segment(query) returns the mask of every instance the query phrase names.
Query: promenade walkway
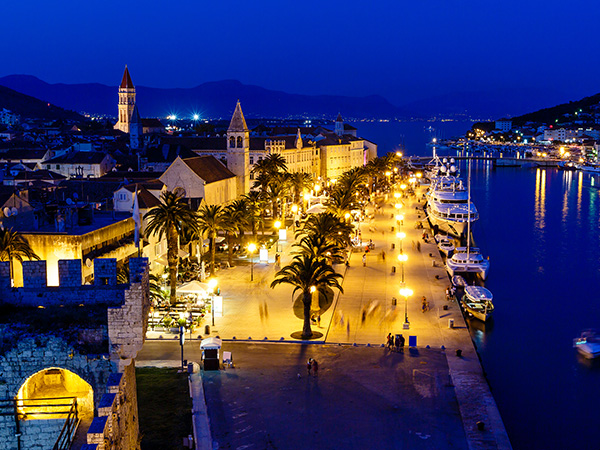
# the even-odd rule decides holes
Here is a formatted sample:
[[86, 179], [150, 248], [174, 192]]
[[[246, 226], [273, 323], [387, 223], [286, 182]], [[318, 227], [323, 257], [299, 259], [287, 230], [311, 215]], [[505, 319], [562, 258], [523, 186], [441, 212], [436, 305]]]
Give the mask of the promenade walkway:
[[[468, 444], [470, 449], [511, 449], [510, 443], [497, 408], [486, 381], [476, 352], [458, 305], [445, 299], [445, 290], [450, 284], [439, 253], [432, 237], [427, 244], [421, 238], [423, 230], [414, 228], [417, 221], [426, 222], [418, 199], [425, 190], [420, 189], [414, 197], [399, 199], [403, 206], [399, 211], [393, 206], [400, 201], [394, 197], [378, 199], [380, 207], [372, 220], [360, 225], [363, 244], [373, 241], [375, 248], [367, 254], [366, 267], [361, 263], [365, 247], [353, 250], [348, 267], [337, 265], [336, 269], [344, 273], [343, 294], [336, 295], [333, 305], [321, 318], [320, 326], [313, 329], [323, 333], [320, 343], [337, 344], [382, 345], [388, 333], [404, 335], [408, 346], [410, 336], [416, 336], [418, 348], [445, 349], [451, 379], [454, 386]], [[223, 340], [281, 341], [294, 341], [289, 334], [302, 329], [302, 320], [295, 317], [292, 311], [292, 288], [287, 286], [268, 288], [276, 272], [273, 251], [269, 263], [254, 263], [254, 281], [250, 282], [250, 266], [246, 265], [219, 271], [217, 275], [224, 302], [224, 316], [216, 318], [211, 335], [219, 335]], [[413, 291], [413, 295], [406, 300], [399, 295], [403, 269], [397, 258], [401, 246], [408, 259], [404, 268], [405, 285]], [[290, 260], [291, 241], [282, 245], [281, 264], [285, 266]], [[149, 332], [148, 339], [175, 339], [174, 335]], [[428, 300], [430, 311], [421, 312], [421, 299], [424, 295]], [[401, 245], [395, 234], [400, 230], [407, 234]], [[403, 329], [405, 307], [410, 325], [409, 330]], [[395, 218], [398, 213], [404, 214], [403, 226], [399, 226]], [[207, 336], [197, 332], [191, 338], [200, 339]], [[476, 422], [482, 422], [486, 430], [477, 429]], [[449, 319], [454, 319], [454, 327], [449, 329]], [[456, 349], [461, 349], [462, 356], [456, 356]], [[392, 305], [392, 298], [396, 298], [396, 305]]]

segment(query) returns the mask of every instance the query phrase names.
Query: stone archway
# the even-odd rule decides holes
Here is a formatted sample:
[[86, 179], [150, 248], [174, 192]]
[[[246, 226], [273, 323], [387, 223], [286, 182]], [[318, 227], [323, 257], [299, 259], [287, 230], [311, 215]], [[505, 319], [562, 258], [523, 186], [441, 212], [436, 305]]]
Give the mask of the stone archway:
[[64, 398], [77, 397], [78, 415], [83, 420], [91, 420], [94, 415], [94, 394], [91, 385], [74, 372], [63, 368], [49, 367], [30, 376], [20, 387], [17, 394], [19, 409], [25, 419], [53, 419], [65, 416], [57, 413], [68, 408], [51, 405], [64, 405], [69, 402]]

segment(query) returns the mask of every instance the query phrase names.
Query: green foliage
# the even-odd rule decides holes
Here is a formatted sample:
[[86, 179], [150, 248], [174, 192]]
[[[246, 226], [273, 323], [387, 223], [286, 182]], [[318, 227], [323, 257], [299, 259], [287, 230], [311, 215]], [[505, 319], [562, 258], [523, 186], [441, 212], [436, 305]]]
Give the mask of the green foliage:
[[191, 412], [192, 406], [189, 391], [189, 387], [186, 373], [178, 373], [176, 369], [150, 368], [136, 368], [136, 379], [138, 399], [139, 424], [142, 450], [177, 450], [182, 449], [182, 437], [192, 434], [192, 417]]

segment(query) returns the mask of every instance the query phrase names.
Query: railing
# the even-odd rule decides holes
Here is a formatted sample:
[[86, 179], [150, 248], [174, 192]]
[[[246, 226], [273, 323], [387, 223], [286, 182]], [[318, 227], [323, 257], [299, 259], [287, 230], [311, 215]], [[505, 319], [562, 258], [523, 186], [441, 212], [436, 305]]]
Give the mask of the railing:
[[79, 423], [78, 411], [77, 406], [77, 400], [78, 399], [74, 398], [70, 409], [64, 425], [54, 446], [52, 450], [67, 450], [70, 448], [71, 444]]
[[13, 416], [15, 421], [17, 444], [17, 449], [21, 449], [21, 441], [20, 420], [29, 419], [36, 419], [40, 420], [58, 418], [65, 418], [65, 423], [52, 450], [67, 450], [70, 446], [79, 422], [76, 397], [58, 397], [56, 398], [18, 399], [0, 399], [0, 416]]

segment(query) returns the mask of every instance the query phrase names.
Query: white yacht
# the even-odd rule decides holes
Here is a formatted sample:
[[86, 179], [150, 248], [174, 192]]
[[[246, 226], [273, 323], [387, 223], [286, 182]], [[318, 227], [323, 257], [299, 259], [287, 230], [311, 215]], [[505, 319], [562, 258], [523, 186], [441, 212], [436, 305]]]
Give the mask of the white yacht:
[[447, 236], [439, 234], [435, 236], [435, 240], [437, 244], [439, 250], [443, 253], [448, 257], [451, 255], [455, 248], [453, 241]]
[[436, 179], [435, 183], [433, 183], [427, 195], [427, 211], [430, 222], [440, 230], [458, 237], [464, 233], [468, 223], [473, 222], [479, 218], [477, 210], [474, 204], [470, 201], [468, 193], [463, 185], [462, 180], [452, 176], [444, 176]]
[[451, 277], [457, 274], [464, 273], [476, 273], [480, 275], [483, 280], [486, 280], [490, 265], [489, 260], [484, 258], [479, 252], [474, 252], [469, 249], [463, 252], [457, 248], [452, 255], [446, 262], [446, 268]]
[[483, 287], [477, 286], [465, 286], [465, 294], [461, 301], [463, 308], [472, 316], [484, 322], [490, 318], [494, 310], [494, 306], [492, 302], [493, 296], [489, 290]]

